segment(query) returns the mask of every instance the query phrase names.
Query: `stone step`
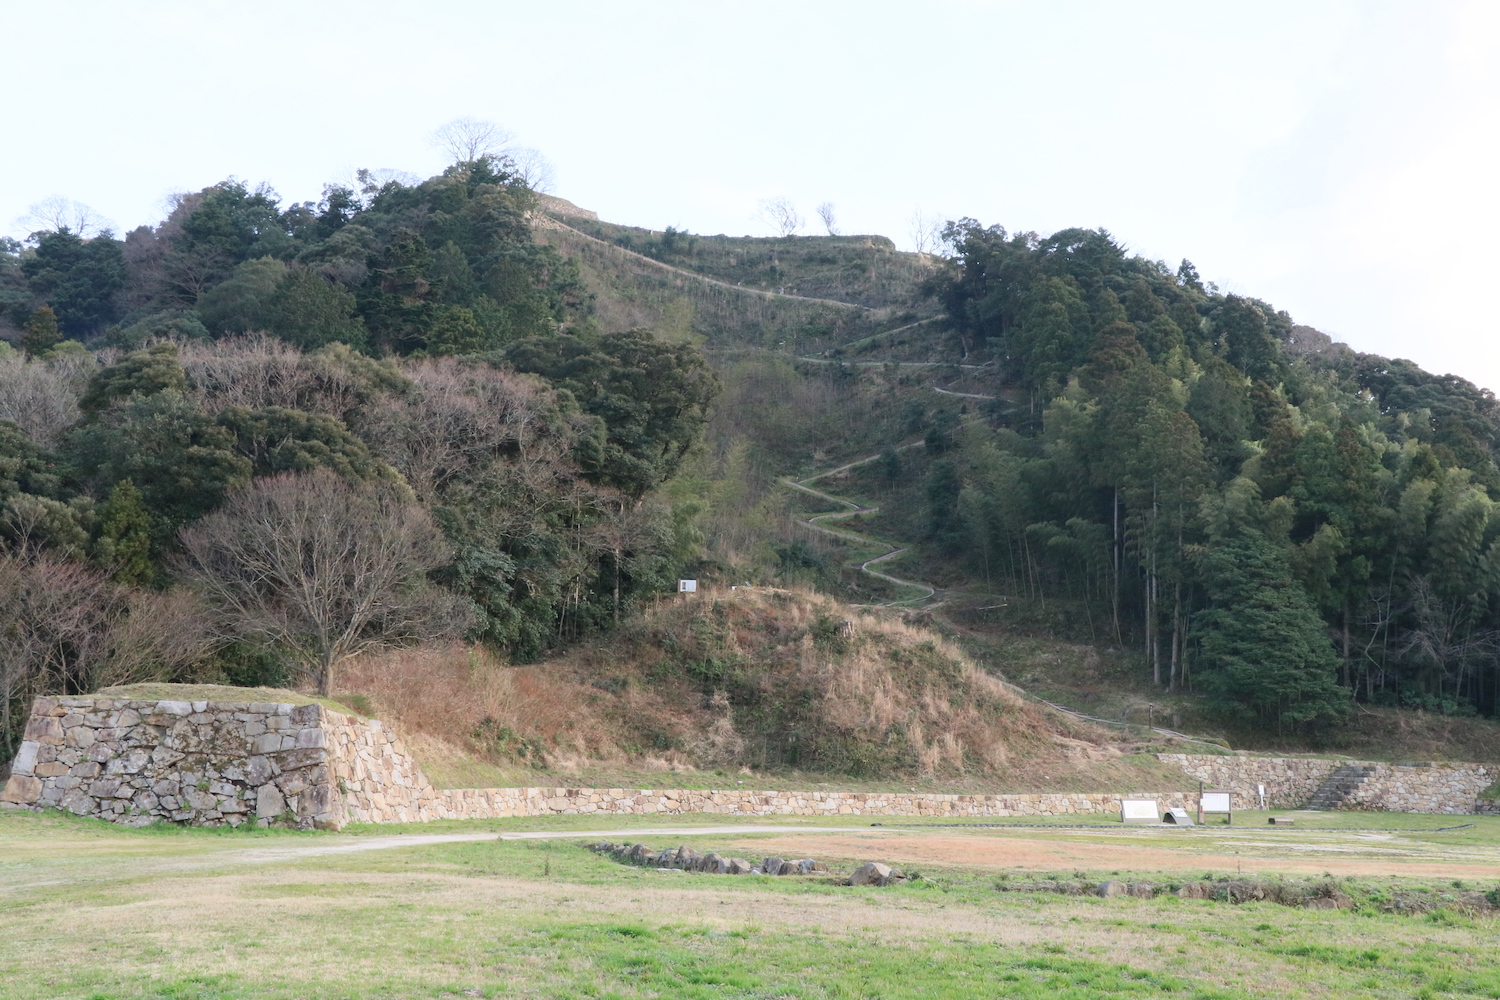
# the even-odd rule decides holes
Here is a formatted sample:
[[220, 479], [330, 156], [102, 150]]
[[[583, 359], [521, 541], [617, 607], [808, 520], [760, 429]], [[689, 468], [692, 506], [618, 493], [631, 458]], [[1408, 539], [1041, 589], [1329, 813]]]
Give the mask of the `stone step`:
[[1306, 808], [1317, 810], [1332, 810], [1344, 803], [1376, 770], [1375, 765], [1359, 764], [1346, 764], [1337, 768], [1325, 778], [1308, 801]]

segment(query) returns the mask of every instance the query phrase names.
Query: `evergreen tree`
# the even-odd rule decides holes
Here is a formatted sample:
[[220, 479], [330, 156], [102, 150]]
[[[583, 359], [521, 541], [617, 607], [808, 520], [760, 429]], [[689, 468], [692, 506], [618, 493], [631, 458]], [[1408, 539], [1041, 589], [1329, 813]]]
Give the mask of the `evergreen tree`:
[[1249, 479], [1235, 479], [1209, 512], [1210, 542], [1199, 567], [1212, 605], [1194, 618], [1202, 649], [1201, 680], [1213, 699], [1225, 712], [1249, 711], [1281, 731], [1341, 720], [1348, 712], [1349, 696], [1337, 683], [1338, 658], [1309, 599], [1292, 575], [1286, 547], [1265, 531], [1258, 488]]
[[35, 310], [25, 322], [21, 345], [27, 356], [37, 357], [53, 347], [60, 341], [61, 337], [55, 312], [51, 307], [44, 305]]
[[94, 542], [94, 560], [119, 583], [129, 586], [143, 585], [151, 581], [156, 574], [152, 558], [151, 522], [141, 494], [128, 478], [115, 484], [99, 511], [98, 534]]

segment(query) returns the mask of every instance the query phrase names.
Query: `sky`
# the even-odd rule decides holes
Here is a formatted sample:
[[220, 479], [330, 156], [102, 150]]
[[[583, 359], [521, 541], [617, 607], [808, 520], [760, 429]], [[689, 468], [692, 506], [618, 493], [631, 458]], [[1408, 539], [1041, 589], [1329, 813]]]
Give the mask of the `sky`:
[[909, 247], [914, 212], [1048, 233], [1070, 226], [1105, 227], [1134, 252], [1173, 264], [1186, 257], [1222, 289], [1257, 296], [1360, 350], [1396, 356], [1500, 390], [1500, 338], [1490, 301], [1499, 269], [1500, 4], [1459, 2], [1061, 3], [920, 2], [713, 3], [281, 2], [0, 2], [12, 97], [0, 112], [9, 151], [0, 160], [0, 228], [24, 237], [29, 206], [56, 194], [88, 204], [123, 230], [161, 219], [169, 195], [233, 177], [270, 184], [287, 201], [317, 200], [324, 184], [370, 166], [428, 176], [445, 166], [431, 132], [458, 116], [497, 122], [552, 161], [556, 193], [615, 222], [704, 233], [769, 234], [756, 212], [764, 199], [791, 198], [810, 221], [819, 202], [832, 201], [844, 233], [880, 232]]

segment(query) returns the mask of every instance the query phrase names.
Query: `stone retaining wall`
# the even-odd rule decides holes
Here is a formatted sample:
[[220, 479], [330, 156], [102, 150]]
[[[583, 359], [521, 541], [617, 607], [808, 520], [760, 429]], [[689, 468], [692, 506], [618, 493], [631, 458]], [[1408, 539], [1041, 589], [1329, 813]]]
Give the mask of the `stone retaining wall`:
[[1464, 814], [1496, 812], [1498, 807], [1477, 797], [1500, 776], [1500, 766], [1469, 763], [1394, 763], [1218, 755], [1157, 754], [1161, 761], [1178, 766], [1210, 788], [1231, 791], [1235, 809], [1258, 808], [1257, 785], [1264, 784], [1269, 808], [1302, 808], [1327, 777], [1344, 764], [1366, 764], [1375, 770], [1350, 795], [1339, 809], [1423, 813]]
[[1376, 770], [1352, 793], [1341, 809], [1419, 813], [1467, 814], [1489, 811], [1492, 806], [1478, 799], [1478, 795], [1500, 777], [1500, 769], [1493, 765], [1449, 763], [1391, 764], [1375, 764]]
[[[351, 822], [376, 823], [555, 815], [664, 815], [688, 813], [752, 816], [816, 816], [1039, 817], [1118, 812], [1120, 795], [1100, 793], [961, 795], [903, 793], [555, 788], [434, 789], [391, 729], [380, 722], [335, 712], [319, 705], [242, 704], [57, 697], [38, 699], [0, 801], [15, 806], [60, 809], [137, 826], [159, 820], [192, 825], [257, 825], [339, 829]], [[1145, 792], [1165, 805], [1188, 805], [1184, 796]]]
[[1164, 753], [1156, 755], [1163, 762], [1180, 767], [1190, 776], [1209, 788], [1231, 791], [1233, 809], [1259, 809], [1258, 785], [1265, 784], [1267, 807], [1281, 809], [1299, 808], [1307, 803], [1324, 779], [1340, 765], [1338, 761], [1297, 758], [1270, 758], [1229, 755], [1196, 755]]
[[0, 801], [22, 806], [53, 807], [137, 826], [160, 820], [193, 825], [236, 825], [252, 822], [309, 828], [342, 826], [343, 799], [327, 766], [325, 710], [317, 705], [145, 701], [84, 697], [37, 698]]
[[[57, 808], [137, 826], [160, 820], [190, 825], [255, 824], [337, 830], [351, 822], [376, 823], [555, 815], [666, 815], [688, 813], [752, 816], [1054, 817], [1119, 812], [1121, 793], [965, 794], [559, 788], [434, 789], [393, 731], [379, 722], [311, 705], [146, 701], [88, 697], [38, 698], [0, 803], [31, 808]], [[1474, 812], [1483, 807], [1476, 796], [1494, 780], [1496, 768], [1465, 764], [1381, 765], [1344, 807], [1422, 812]], [[1256, 784], [1265, 783], [1271, 807], [1300, 807], [1338, 763], [1324, 760], [1163, 754], [1159, 757], [1215, 788], [1232, 790], [1236, 809], [1256, 806]], [[1193, 793], [1131, 793], [1169, 807], [1196, 808]]]

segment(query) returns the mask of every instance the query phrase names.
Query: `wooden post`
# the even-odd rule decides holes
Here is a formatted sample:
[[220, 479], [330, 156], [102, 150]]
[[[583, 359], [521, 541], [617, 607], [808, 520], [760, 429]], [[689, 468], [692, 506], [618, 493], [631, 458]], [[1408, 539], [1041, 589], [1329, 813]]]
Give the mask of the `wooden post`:
[[1201, 780], [1198, 795], [1197, 822], [1199, 826], [1203, 825], [1203, 804], [1202, 800], [1203, 790], [1203, 783]]

